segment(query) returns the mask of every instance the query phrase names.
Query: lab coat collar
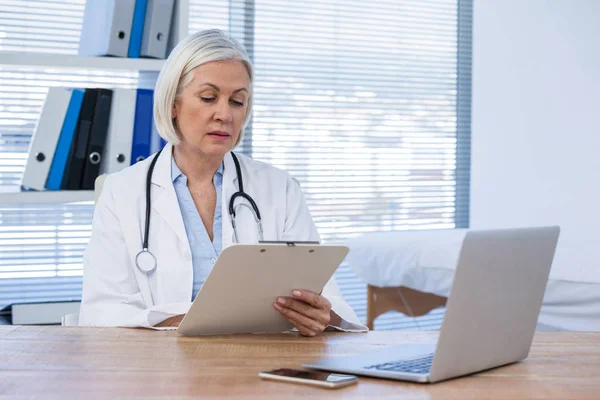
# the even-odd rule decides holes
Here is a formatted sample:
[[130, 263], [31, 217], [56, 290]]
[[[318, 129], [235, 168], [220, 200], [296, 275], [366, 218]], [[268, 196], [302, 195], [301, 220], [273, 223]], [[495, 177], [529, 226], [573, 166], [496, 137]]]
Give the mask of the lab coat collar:
[[[174, 190], [171, 172], [171, 165], [173, 146], [171, 143], [167, 143], [160, 155], [156, 163], [151, 182], [165, 189], [171, 188]], [[230, 151], [224, 156], [224, 162], [223, 181], [230, 182], [236, 185], [237, 177], [234, 161]], [[237, 156], [239, 160], [241, 157]]]
[[159, 157], [155, 165], [151, 181], [153, 185], [154, 184], [159, 186], [164, 189], [173, 188], [171, 176], [171, 162], [172, 158], [173, 146], [171, 143], [167, 143], [159, 155]]
[[[235, 165], [230, 151], [224, 156], [224, 162], [223, 181], [231, 182], [235, 186], [237, 179], [237, 175]], [[238, 155], [238, 161], [240, 158]], [[241, 160], [240, 163], [241, 165]]]

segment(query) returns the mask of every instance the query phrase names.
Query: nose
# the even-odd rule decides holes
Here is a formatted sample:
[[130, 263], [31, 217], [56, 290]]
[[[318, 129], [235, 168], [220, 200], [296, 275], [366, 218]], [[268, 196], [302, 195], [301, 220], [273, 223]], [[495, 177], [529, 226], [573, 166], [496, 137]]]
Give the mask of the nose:
[[231, 108], [231, 107], [226, 99], [222, 100], [224, 101], [219, 101], [214, 115], [214, 119], [222, 123], [231, 123], [233, 118], [233, 114]]

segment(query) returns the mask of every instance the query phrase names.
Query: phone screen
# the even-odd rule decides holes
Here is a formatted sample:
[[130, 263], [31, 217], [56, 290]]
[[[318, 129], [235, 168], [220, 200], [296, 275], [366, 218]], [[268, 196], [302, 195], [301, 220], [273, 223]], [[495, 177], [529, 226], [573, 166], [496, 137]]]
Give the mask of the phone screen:
[[289, 377], [293, 378], [317, 381], [323, 382], [338, 383], [352, 381], [358, 379], [352, 375], [347, 375], [318, 371], [307, 371], [284, 368], [270, 371], [266, 371], [265, 374], [269, 374], [279, 376]]

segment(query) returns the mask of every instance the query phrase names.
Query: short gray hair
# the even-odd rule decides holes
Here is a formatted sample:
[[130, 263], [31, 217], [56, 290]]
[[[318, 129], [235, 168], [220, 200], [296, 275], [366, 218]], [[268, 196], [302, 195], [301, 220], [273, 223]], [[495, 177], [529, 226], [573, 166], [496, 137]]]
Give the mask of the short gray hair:
[[173, 49], [161, 70], [156, 83], [154, 94], [154, 120], [159, 134], [167, 141], [175, 145], [181, 141], [173, 116], [173, 107], [177, 99], [181, 97], [183, 90], [193, 79], [193, 70], [199, 66], [213, 61], [236, 60], [241, 61], [246, 68], [250, 78], [250, 83], [247, 113], [239, 136], [236, 145], [242, 140], [243, 134], [251, 116], [253, 93], [252, 87], [253, 81], [253, 68], [249, 57], [245, 49], [238, 41], [218, 29], [212, 29], [197, 32], [185, 38]]

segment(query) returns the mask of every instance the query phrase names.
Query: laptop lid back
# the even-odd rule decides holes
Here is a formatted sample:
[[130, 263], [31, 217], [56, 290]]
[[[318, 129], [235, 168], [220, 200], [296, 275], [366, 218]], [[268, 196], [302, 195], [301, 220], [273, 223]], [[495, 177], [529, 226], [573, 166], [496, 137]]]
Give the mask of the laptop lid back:
[[559, 234], [559, 227], [542, 227], [537, 228], [479, 231], [468, 232], [464, 240], [445, 314], [430, 377], [432, 382], [463, 375], [514, 362], [527, 357], [533, 338]]

